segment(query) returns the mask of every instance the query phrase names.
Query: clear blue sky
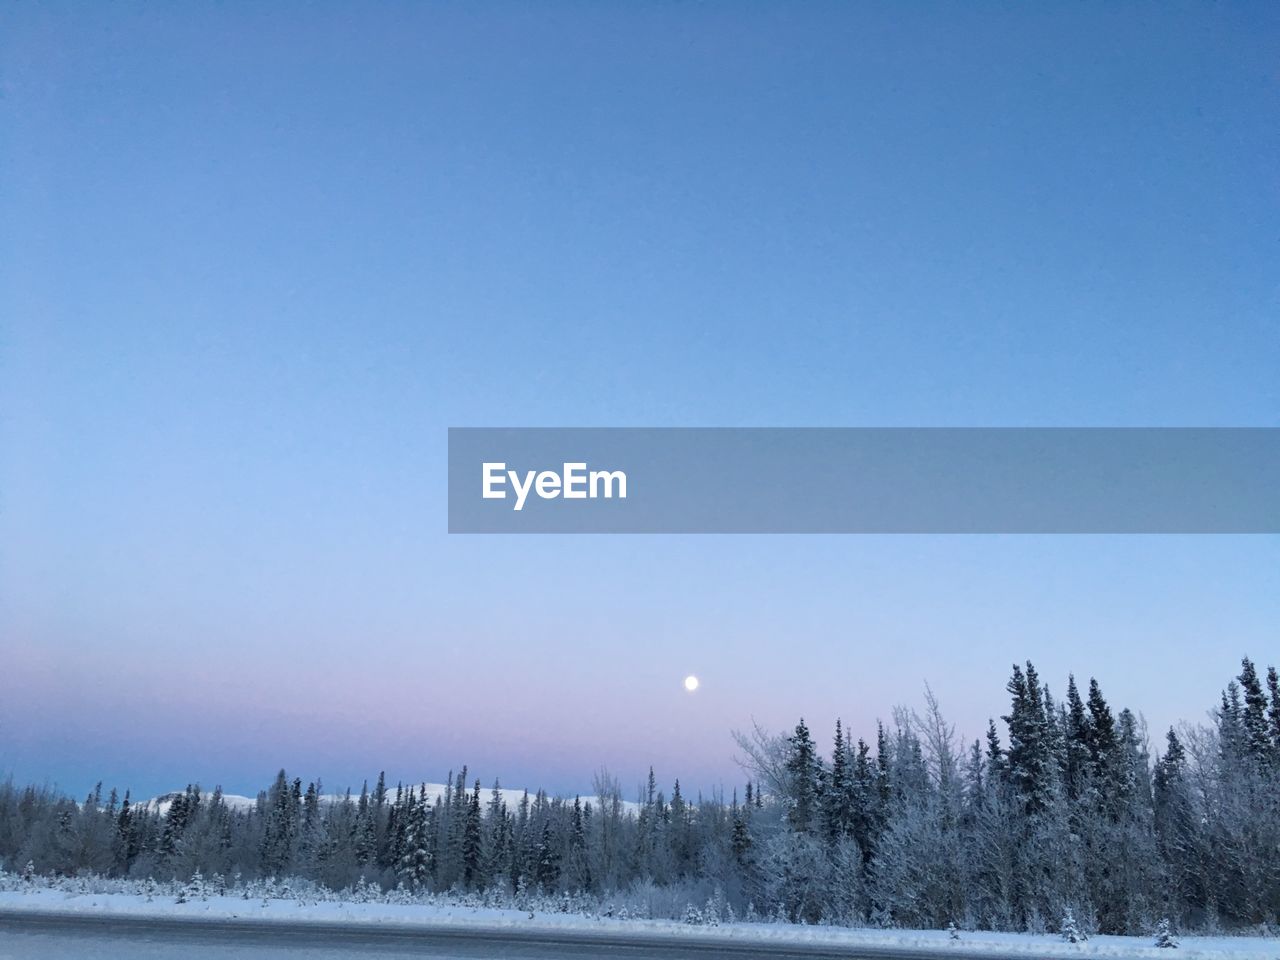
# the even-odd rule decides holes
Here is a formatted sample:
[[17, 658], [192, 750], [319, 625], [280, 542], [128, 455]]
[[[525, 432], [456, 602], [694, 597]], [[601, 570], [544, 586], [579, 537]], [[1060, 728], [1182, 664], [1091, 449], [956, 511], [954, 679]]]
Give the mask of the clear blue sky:
[[[0, 16], [0, 770], [81, 791], [98, 778], [147, 793], [200, 781], [250, 791], [280, 767], [342, 787], [369, 772], [435, 780], [464, 761], [486, 779], [576, 791], [604, 764], [634, 784], [648, 769], [706, 787], [735, 779], [728, 728], [807, 717], [824, 735], [839, 714], [861, 735], [929, 681], [961, 729], [974, 736], [1002, 709], [1009, 662], [1030, 657], [1059, 692], [1069, 671], [1098, 677], [1113, 701], [1143, 710], [1154, 727], [1202, 716], [1243, 655], [1278, 659], [1280, 547], [1275, 537], [741, 537], [451, 538], [444, 533], [447, 425], [1276, 425], [1280, 402], [1278, 8], [1272, 4], [93, 4], [7, 4]], [[679, 689], [689, 671], [704, 679], [695, 697]]]

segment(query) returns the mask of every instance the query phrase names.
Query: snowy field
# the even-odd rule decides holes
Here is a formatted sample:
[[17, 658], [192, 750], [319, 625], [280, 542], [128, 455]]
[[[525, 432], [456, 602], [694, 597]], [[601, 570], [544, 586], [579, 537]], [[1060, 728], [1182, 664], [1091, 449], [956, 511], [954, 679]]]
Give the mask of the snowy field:
[[[300, 950], [310, 957], [391, 956], [497, 956], [610, 955], [624, 951], [633, 956], [713, 955], [719, 951], [739, 956], [805, 954], [923, 957], [1072, 957], [1231, 958], [1237, 960], [1280, 960], [1280, 939], [1259, 937], [1185, 937], [1176, 950], [1157, 949], [1150, 938], [1096, 936], [1081, 944], [1069, 944], [1054, 936], [960, 931], [958, 941], [944, 931], [850, 929], [747, 922], [708, 927], [666, 921], [628, 920], [441, 904], [356, 903], [212, 896], [183, 903], [124, 893], [79, 893], [39, 888], [0, 892], [0, 958], [37, 957], [155, 957], [173, 954], [184, 935], [220, 956], [268, 957], [294, 955]], [[168, 943], [155, 933], [157, 920], [171, 929], [184, 926], [189, 932]], [[446, 949], [415, 948], [414, 939], [433, 940], [438, 948], [442, 936], [453, 944]], [[239, 932], [235, 942], [218, 944], [218, 925]], [[134, 925], [146, 934], [130, 938], [128, 931]], [[111, 936], [93, 937], [94, 924]], [[243, 941], [256, 931], [261, 934], [257, 943]], [[309, 944], [288, 945], [295, 938], [310, 939]], [[185, 956], [204, 954], [181, 947]]]

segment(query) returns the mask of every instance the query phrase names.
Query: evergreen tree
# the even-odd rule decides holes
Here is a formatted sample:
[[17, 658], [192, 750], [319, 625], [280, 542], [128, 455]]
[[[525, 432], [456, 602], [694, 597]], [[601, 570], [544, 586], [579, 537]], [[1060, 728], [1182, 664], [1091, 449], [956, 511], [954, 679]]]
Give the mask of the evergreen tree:
[[402, 810], [403, 836], [402, 852], [397, 871], [398, 878], [408, 889], [415, 890], [426, 888], [431, 880], [432, 864], [428, 846], [428, 834], [427, 809], [424, 795], [416, 795], [411, 788], [407, 793]]
[[1091, 736], [1090, 725], [1084, 702], [1081, 698], [1073, 675], [1069, 675], [1065, 721], [1065, 737], [1063, 777], [1067, 798], [1073, 802], [1086, 794], [1091, 758]]
[[473, 792], [466, 806], [462, 848], [464, 884], [469, 888], [479, 887], [483, 888], [486, 884], [483, 876], [480, 789], [480, 779], [475, 779]]
[[298, 787], [290, 785], [285, 772], [282, 768], [267, 793], [265, 820], [261, 848], [261, 860], [263, 873], [268, 876], [280, 877], [287, 875], [292, 864], [297, 837], [298, 819]]
[[986, 750], [985, 755], [987, 780], [993, 787], [1003, 782], [1007, 773], [1007, 761], [1005, 753], [1001, 745], [999, 735], [993, 719], [989, 719], [988, 727], [986, 735]]
[[544, 820], [535, 849], [535, 860], [534, 871], [535, 881], [541, 890], [548, 893], [555, 889], [559, 878], [559, 866], [560, 858], [549, 820]]
[[1267, 698], [1253, 662], [1246, 656], [1242, 662], [1242, 669], [1238, 678], [1243, 695], [1243, 710], [1240, 718], [1246, 749], [1256, 769], [1260, 772], [1269, 768], [1273, 761], [1273, 744], [1267, 712]]
[[787, 819], [792, 829], [799, 833], [809, 833], [816, 828], [819, 801], [818, 788], [820, 765], [813, 742], [805, 722], [801, 718], [788, 742], [789, 749], [786, 765], [789, 807]]
[[1280, 678], [1275, 667], [1271, 665], [1267, 672], [1267, 684], [1270, 700], [1268, 712], [1270, 732], [1273, 748], [1280, 753]]
[[864, 740], [859, 739], [854, 757], [851, 779], [852, 801], [851, 830], [862, 856], [864, 865], [872, 859], [887, 812], [884, 808], [880, 791], [879, 776], [876, 765], [870, 757], [870, 748]]
[[833, 844], [852, 835], [857, 801], [851, 754], [843, 733], [841, 720], [837, 719], [829, 773], [823, 794], [825, 828], [828, 841]]
[[1010, 744], [1007, 754], [1008, 773], [1012, 787], [1022, 798], [1029, 814], [1039, 813], [1047, 808], [1053, 788], [1053, 757], [1047, 717], [1038, 678], [1032, 664], [1028, 660], [1025, 675], [1018, 665], [1013, 665], [1013, 674], [1006, 688], [1012, 698], [1011, 712], [1003, 718], [1008, 726]]
[[1096, 679], [1091, 678], [1088, 700], [1089, 721], [1087, 727], [1087, 742], [1090, 758], [1090, 774], [1103, 791], [1114, 785], [1117, 779], [1116, 767], [1118, 747], [1114, 718]]

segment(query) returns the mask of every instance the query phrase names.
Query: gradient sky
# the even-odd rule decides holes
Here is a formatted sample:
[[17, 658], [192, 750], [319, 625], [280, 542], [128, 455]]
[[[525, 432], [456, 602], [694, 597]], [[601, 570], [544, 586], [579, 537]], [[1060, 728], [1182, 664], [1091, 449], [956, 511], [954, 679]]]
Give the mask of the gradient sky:
[[[0, 771], [82, 792], [98, 779], [149, 794], [198, 781], [253, 792], [280, 767], [339, 788], [385, 768], [392, 778], [439, 779], [463, 761], [487, 781], [581, 791], [605, 764], [631, 787], [648, 769], [706, 788], [739, 780], [728, 730], [757, 720], [779, 729], [803, 713], [825, 739], [837, 715], [866, 737], [897, 702], [918, 703], [925, 680], [970, 737], [1003, 709], [1009, 663], [1030, 657], [1059, 693], [1069, 671], [1098, 677], [1113, 703], [1142, 710], [1156, 732], [1178, 718], [1200, 720], [1244, 655], [1280, 661], [1280, 541], [1274, 537], [449, 537], [445, 532], [445, 428], [451, 425], [1276, 425], [1280, 402], [1280, 274], [1277, 270], [1280, 8], [1273, 4], [706, 4], [6, 4], [0, 18]], [[704, 682], [694, 697], [680, 687], [690, 671]]]

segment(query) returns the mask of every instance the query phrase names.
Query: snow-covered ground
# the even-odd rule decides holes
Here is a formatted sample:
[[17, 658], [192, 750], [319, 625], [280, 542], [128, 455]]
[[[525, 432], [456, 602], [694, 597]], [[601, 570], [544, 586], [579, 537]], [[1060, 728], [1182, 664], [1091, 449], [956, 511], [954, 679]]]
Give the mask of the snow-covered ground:
[[945, 931], [854, 929], [743, 922], [713, 926], [699, 926], [674, 922], [533, 912], [445, 903], [385, 903], [272, 899], [213, 896], [177, 904], [172, 896], [84, 892], [36, 887], [30, 889], [0, 891], [0, 930], [7, 916], [67, 916], [123, 919], [261, 922], [264, 926], [307, 923], [393, 931], [468, 930], [489, 934], [542, 932], [551, 935], [634, 937], [651, 942], [656, 938], [723, 946], [810, 946], [896, 948], [913, 955], [936, 953], [940, 957], [979, 953], [995, 956], [1050, 958], [1219, 958], [1234, 960], [1280, 960], [1280, 939], [1264, 937], [1184, 937], [1177, 951], [1156, 948], [1152, 938], [1096, 936], [1081, 944], [1064, 943], [1058, 936], [961, 931], [956, 941]]

